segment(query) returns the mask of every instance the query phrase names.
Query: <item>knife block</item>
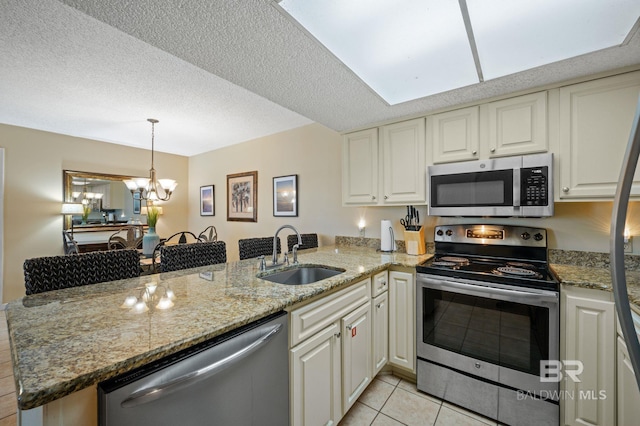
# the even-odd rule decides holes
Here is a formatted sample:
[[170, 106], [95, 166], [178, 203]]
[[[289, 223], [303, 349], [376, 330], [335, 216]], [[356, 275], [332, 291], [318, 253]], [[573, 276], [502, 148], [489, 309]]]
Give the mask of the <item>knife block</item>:
[[405, 245], [407, 254], [412, 255], [421, 255], [426, 253], [426, 247], [424, 233], [424, 228], [420, 227], [419, 231], [411, 231], [405, 230], [404, 233]]

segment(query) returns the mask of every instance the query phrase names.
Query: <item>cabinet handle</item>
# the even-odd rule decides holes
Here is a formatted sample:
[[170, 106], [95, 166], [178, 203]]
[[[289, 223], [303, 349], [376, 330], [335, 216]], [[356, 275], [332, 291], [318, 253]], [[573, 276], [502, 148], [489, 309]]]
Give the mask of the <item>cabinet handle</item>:
[[477, 152], [475, 149], [473, 152], [472, 150], [472, 155], [476, 155], [477, 153]]
[[376, 197], [374, 196], [372, 196], [372, 200], [376, 200]]
[[562, 190], [564, 193], [568, 193], [569, 192], [569, 188], [567, 187], [563, 187]]
[[380, 284], [380, 287], [378, 288], [382, 288], [386, 286], [387, 284], [387, 282], [386, 281], [382, 281]]
[[341, 337], [341, 332], [339, 332], [334, 335], [336, 339], [342, 338]]
[[383, 304], [382, 302], [376, 305], [376, 306], [379, 310], [383, 305], [384, 307], [384, 302]]
[[388, 196], [385, 195], [384, 198], [385, 200], [388, 199]]
[[495, 148], [491, 148], [490, 151], [491, 152], [493, 153], [497, 150]]
[[352, 325], [347, 325], [346, 328], [349, 332], [350, 331], [352, 330]]

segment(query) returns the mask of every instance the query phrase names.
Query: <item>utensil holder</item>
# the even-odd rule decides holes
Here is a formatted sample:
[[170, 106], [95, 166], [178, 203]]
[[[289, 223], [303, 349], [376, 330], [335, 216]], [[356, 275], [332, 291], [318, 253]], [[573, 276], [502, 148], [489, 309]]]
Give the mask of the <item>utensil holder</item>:
[[411, 231], [405, 230], [404, 233], [405, 245], [407, 254], [412, 255], [421, 255], [426, 253], [426, 247], [424, 233], [424, 228], [420, 227], [419, 231]]

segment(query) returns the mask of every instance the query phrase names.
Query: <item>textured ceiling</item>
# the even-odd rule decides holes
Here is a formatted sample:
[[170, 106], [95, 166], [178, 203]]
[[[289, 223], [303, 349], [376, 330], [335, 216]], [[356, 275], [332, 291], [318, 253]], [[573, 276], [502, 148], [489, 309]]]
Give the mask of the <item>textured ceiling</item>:
[[156, 149], [165, 152], [193, 155], [304, 125], [314, 121], [338, 131], [350, 130], [512, 92], [560, 82], [568, 79], [640, 64], [640, 32], [636, 30], [626, 45], [601, 51], [498, 79], [390, 107], [329, 53], [311, 39], [267, 0], [218, 1], [168, 0], [1, 0], [0, 37], [0, 122], [144, 148], [150, 148], [150, 126], [145, 120], [150, 117], [161, 120], [156, 127]]

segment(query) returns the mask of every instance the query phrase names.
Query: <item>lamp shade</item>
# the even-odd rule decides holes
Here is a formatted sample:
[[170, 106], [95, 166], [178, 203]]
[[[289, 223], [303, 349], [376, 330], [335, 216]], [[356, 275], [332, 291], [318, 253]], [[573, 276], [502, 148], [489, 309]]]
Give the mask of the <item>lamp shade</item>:
[[[147, 215], [148, 213], [148, 207], [144, 206], [141, 208], [140, 214], [143, 215]], [[157, 210], [159, 215], [162, 215], [163, 213], [163, 208], [160, 206], [155, 206], [155, 207]]]
[[83, 214], [83, 205], [80, 203], [63, 203], [61, 209], [61, 214], [71, 214], [69, 215], [78, 214]]

